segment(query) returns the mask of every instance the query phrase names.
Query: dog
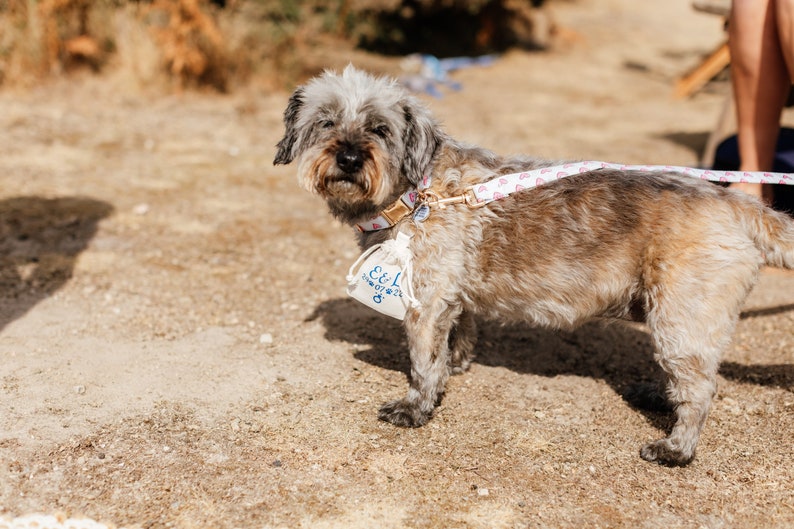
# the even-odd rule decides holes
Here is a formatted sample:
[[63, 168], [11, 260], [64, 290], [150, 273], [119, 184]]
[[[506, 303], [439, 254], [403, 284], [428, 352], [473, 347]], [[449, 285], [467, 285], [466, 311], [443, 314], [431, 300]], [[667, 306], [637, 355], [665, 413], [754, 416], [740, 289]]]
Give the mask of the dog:
[[[505, 174], [554, 166], [560, 163], [526, 156], [504, 157], [480, 147], [459, 142], [447, 135], [425, 106], [391, 78], [379, 77], [349, 66], [340, 73], [327, 71], [294, 90], [284, 113], [285, 134], [278, 144], [274, 164], [296, 163], [299, 184], [325, 200], [334, 218], [359, 228], [358, 243], [363, 250], [392, 239], [401, 231], [409, 233], [413, 272], [411, 284], [417, 303], [408, 308], [404, 321], [410, 351], [411, 373], [408, 396], [382, 405], [378, 418], [403, 427], [420, 427], [430, 419], [451, 374], [465, 371], [472, 360], [477, 336], [476, 317], [569, 330], [591, 319], [642, 321], [647, 324], [655, 351], [654, 357], [665, 375], [661, 395], [675, 411], [676, 421], [668, 436], [642, 446], [641, 458], [670, 466], [690, 463], [716, 391], [716, 377], [721, 355], [729, 344], [742, 305], [765, 265], [794, 269], [794, 221], [745, 194], [677, 173], [599, 169], [560, 179], [481, 206], [457, 199], [473, 186]], [[431, 212], [422, 222], [415, 219], [415, 208], [400, 199], [429, 180], [429, 187], [420, 193]], [[361, 228], [377, 216], [386, 217], [390, 224], [375, 230]]]

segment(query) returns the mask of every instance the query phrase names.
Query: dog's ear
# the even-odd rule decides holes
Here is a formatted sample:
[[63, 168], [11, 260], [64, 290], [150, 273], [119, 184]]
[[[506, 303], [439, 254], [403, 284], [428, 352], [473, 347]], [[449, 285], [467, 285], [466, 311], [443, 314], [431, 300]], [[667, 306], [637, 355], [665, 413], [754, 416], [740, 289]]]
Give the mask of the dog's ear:
[[297, 122], [299, 113], [304, 103], [303, 98], [303, 87], [296, 89], [289, 100], [288, 105], [284, 113], [283, 119], [285, 127], [285, 135], [277, 144], [277, 152], [273, 164], [288, 164], [294, 160], [297, 151], [296, 146], [298, 135]]
[[408, 101], [403, 104], [403, 110], [406, 127], [404, 135], [404, 146], [405, 150], [402, 169], [403, 173], [412, 184], [417, 185], [422, 181], [424, 174], [432, 160], [437, 149], [443, 140], [443, 136], [437, 124], [428, 111], [416, 102]]

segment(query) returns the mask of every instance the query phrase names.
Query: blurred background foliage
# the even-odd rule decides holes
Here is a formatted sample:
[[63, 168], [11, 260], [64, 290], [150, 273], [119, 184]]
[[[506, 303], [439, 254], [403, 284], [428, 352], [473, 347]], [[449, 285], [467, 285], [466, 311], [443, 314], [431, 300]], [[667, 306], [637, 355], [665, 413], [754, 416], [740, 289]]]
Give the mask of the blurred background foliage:
[[27, 86], [64, 75], [111, 73], [141, 86], [162, 86], [177, 90], [204, 88], [225, 92], [254, 80], [269, 88], [283, 88], [316, 73], [323, 68], [358, 60], [376, 61], [420, 52], [443, 57], [499, 52], [513, 46], [544, 48], [554, 30], [545, 13], [542, 0], [81, 0], [0, 0], [0, 86]]

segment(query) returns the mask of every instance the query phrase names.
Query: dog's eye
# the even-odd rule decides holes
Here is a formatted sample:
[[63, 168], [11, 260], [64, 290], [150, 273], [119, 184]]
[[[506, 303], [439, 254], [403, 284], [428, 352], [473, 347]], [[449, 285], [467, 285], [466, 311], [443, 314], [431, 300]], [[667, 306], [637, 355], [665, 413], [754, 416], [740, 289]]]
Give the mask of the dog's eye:
[[388, 127], [385, 125], [379, 125], [373, 129], [373, 133], [382, 138], [384, 138], [388, 136], [390, 132]]
[[333, 128], [335, 125], [334, 121], [330, 120], [325, 120], [321, 122], [321, 124], [322, 128], [327, 129]]

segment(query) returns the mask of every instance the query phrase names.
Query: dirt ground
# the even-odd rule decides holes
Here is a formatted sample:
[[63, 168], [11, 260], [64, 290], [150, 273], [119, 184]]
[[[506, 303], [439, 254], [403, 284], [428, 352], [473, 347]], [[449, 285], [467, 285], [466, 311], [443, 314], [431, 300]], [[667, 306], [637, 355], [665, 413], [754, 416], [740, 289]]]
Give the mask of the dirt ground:
[[[0, 92], [0, 528], [16, 517], [36, 513], [95, 519], [110, 526], [137, 528], [521, 528], [538, 527], [753, 528], [794, 527], [794, 273], [766, 270], [746, 307], [721, 371], [719, 392], [693, 464], [670, 469], [641, 461], [639, 446], [666, 433], [671, 417], [635, 409], [622, 396], [630, 385], [654, 377], [650, 343], [642, 326], [591, 324], [573, 333], [484, 324], [476, 362], [468, 373], [453, 378], [435, 418], [422, 429], [401, 429], [376, 420], [378, 405], [405, 392], [409, 359], [398, 322], [378, 315], [345, 297], [345, 273], [358, 254], [350, 229], [333, 222], [320, 201], [297, 188], [293, 168], [271, 166], [288, 93], [263, 93], [254, 87], [225, 96], [190, 93], [156, 97], [118, 85], [112, 77], [53, 83], [26, 93]], [[727, 84], [719, 82], [686, 101], [672, 98], [674, 81], [724, 38], [719, 18], [693, 12], [688, 1], [585, 0], [551, 3], [556, 22], [567, 31], [550, 53], [510, 52], [491, 66], [455, 73], [464, 89], [427, 102], [454, 136], [507, 153], [639, 163], [694, 165], [724, 102]], [[397, 61], [375, 61], [397, 69]]]

